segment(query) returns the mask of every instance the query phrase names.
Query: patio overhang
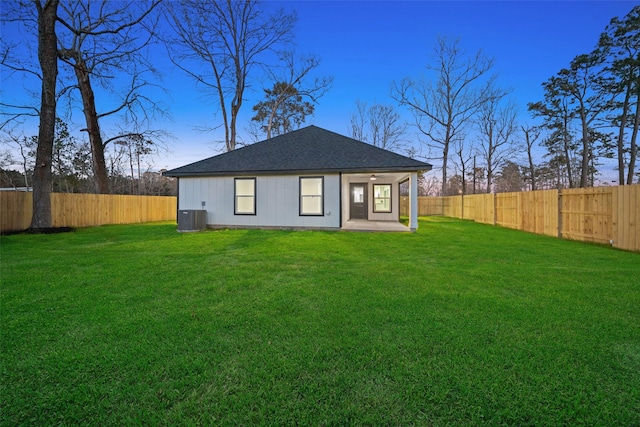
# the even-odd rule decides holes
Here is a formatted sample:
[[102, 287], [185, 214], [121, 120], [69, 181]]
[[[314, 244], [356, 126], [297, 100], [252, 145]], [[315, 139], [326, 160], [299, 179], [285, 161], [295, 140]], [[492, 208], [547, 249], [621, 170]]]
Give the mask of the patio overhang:
[[[346, 230], [369, 231], [416, 231], [418, 226], [417, 215], [417, 171], [395, 171], [374, 170], [363, 172], [341, 174], [341, 229]], [[410, 214], [408, 227], [400, 222], [400, 184], [409, 181]]]

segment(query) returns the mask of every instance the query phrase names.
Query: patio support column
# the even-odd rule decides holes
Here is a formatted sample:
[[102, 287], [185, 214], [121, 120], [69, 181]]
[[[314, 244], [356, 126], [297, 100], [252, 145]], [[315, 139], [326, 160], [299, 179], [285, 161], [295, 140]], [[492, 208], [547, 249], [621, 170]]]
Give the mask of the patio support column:
[[418, 181], [416, 172], [411, 172], [409, 183], [410, 183], [409, 196], [410, 202], [409, 223], [409, 227], [412, 232], [416, 231], [418, 227]]

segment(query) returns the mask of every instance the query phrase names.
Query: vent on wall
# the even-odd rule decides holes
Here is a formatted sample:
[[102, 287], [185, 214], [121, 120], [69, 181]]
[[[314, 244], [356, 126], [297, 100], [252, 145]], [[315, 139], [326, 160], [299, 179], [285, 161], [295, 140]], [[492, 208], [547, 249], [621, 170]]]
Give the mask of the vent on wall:
[[183, 232], [187, 232], [200, 231], [206, 229], [207, 214], [207, 210], [178, 210], [178, 231]]

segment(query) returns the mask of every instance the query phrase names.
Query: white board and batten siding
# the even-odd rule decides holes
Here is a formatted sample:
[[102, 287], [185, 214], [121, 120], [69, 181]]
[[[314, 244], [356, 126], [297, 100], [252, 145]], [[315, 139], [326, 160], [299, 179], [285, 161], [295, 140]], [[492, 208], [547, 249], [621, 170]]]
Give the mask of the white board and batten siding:
[[320, 175], [300, 175], [256, 176], [256, 215], [235, 215], [234, 210], [235, 203], [234, 186], [234, 177], [180, 177], [179, 182], [179, 209], [201, 209], [204, 201], [207, 214], [207, 225], [214, 227], [236, 226], [261, 227], [340, 228], [340, 180], [338, 174], [324, 175], [324, 216], [300, 215], [300, 177], [316, 177]]

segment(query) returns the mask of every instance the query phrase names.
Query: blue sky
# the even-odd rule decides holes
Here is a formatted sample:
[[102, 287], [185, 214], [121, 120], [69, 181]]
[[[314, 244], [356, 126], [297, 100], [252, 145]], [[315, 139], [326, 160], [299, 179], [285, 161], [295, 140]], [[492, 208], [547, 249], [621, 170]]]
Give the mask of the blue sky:
[[[344, 134], [349, 134], [349, 117], [355, 110], [355, 102], [394, 104], [389, 95], [392, 82], [406, 77], [417, 78], [423, 76], [438, 36], [459, 37], [463, 47], [469, 54], [481, 49], [485, 55], [495, 58], [499, 86], [513, 89], [512, 98], [521, 110], [520, 120], [532, 122], [526, 110], [527, 103], [542, 99], [541, 83], [568, 65], [576, 55], [589, 52], [596, 44], [600, 34], [614, 16], [624, 17], [636, 3], [613, 1], [495, 1], [453, 1], [447, 2], [425, 1], [295, 1], [281, 2], [269, 1], [266, 7], [283, 7], [297, 12], [296, 41], [298, 53], [313, 53], [323, 61], [316, 74], [334, 76], [333, 88], [319, 101], [315, 115], [306, 122]], [[204, 133], [196, 129], [202, 126], [210, 127], [220, 122], [216, 105], [196, 87], [190, 79], [172, 68], [163, 50], [157, 49], [154, 60], [165, 73], [163, 85], [169, 93], [162, 98], [172, 118], [160, 124], [176, 136], [168, 151], [155, 160], [155, 168], [173, 168], [217, 154], [223, 147], [213, 142], [222, 140], [223, 132]], [[262, 83], [256, 80], [246, 92], [239, 130], [241, 139], [252, 141], [245, 130], [251, 115], [251, 107], [261, 99]], [[11, 95], [7, 82], [3, 81], [3, 96]], [[408, 122], [412, 118], [407, 111], [399, 110]], [[409, 138], [419, 143], [411, 128]]]
[[[488, 56], [495, 58], [499, 85], [513, 90], [511, 97], [520, 108], [522, 121], [533, 122], [526, 110], [527, 103], [543, 99], [541, 84], [568, 64], [576, 55], [590, 51], [613, 16], [625, 16], [634, 6], [634, 2], [580, 2], [576, 1], [530, 2], [513, 1], [433, 2], [348, 1], [344, 2], [295, 1], [291, 2], [270, 2], [269, 6], [280, 6], [297, 11], [298, 19], [296, 30], [297, 51], [317, 54], [323, 60], [317, 74], [334, 76], [333, 89], [321, 99], [314, 116], [307, 122], [344, 134], [349, 133], [349, 117], [355, 110], [356, 100], [393, 104], [389, 95], [392, 82], [407, 77], [418, 78], [424, 74], [438, 36], [459, 37], [466, 52], [473, 53], [480, 49]], [[188, 110], [174, 112], [174, 120], [181, 123], [180, 142], [174, 148], [175, 160], [170, 166], [213, 155], [220, 145], [206, 143], [216, 136], [189, 131], [188, 127], [211, 120], [213, 111], [199, 95], [194, 100], [187, 96], [188, 91], [182, 91], [181, 99], [174, 99], [177, 105], [185, 103], [192, 105]], [[250, 90], [247, 94], [245, 118], [249, 118], [250, 108], [261, 93]], [[409, 122], [411, 118], [407, 111], [399, 110]], [[419, 137], [411, 135], [415, 142]]]

